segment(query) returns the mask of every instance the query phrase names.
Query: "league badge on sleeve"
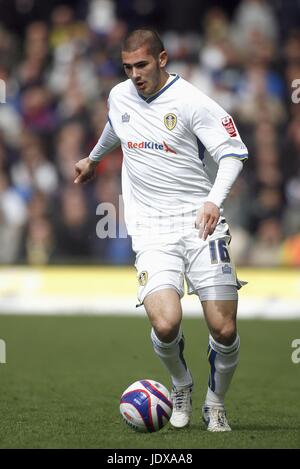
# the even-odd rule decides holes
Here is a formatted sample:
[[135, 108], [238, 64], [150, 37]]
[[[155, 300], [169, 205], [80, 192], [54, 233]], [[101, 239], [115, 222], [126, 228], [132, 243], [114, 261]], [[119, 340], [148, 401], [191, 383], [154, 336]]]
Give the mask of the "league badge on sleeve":
[[222, 119], [222, 124], [226, 130], [230, 137], [236, 137], [237, 135], [237, 131], [234, 123], [232, 118], [229, 116], [227, 116]]
[[168, 113], [168, 114], [164, 116], [164, 123], [168, 130], [173, 130], [175, 127], [177, 123], [177, 119], [176, 115], [172, 113]]

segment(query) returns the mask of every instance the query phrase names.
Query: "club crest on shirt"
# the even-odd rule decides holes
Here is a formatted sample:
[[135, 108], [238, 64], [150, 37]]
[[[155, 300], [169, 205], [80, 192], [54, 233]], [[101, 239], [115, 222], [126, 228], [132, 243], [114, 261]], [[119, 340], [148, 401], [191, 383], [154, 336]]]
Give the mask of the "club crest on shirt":
[[177, 119], [176, 115], [172, 113], [169, 113], [164, 116], [164, 123], [168, 130], [173, 130], [175, 127], [177, 123]]
[[145, 286], [148, 280], [148, 273], [147, 271], [143, 271], [138, 274], [138, 281], [140, 286]]

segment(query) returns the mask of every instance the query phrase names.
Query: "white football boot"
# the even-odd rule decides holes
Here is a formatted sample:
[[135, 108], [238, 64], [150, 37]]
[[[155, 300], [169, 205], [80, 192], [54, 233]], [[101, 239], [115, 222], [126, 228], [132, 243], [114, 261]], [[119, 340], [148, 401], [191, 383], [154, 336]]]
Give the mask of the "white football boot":
[[228, 423], [225, 409], [220, 407], [209, 407], [204, 405], [202, 408], [202, 417], [208, 431], [215, 432], [221, 432], [232, 431]]
[[177, 389], [173, 386], [171, 393], [171, 399], [173, 404], [173, 408], [172, 415], [170, 421], [171, 425], [176, 428], [182, 428], [189, 425], [192, 409], [192, 394], [193, 384], [184, 388]]

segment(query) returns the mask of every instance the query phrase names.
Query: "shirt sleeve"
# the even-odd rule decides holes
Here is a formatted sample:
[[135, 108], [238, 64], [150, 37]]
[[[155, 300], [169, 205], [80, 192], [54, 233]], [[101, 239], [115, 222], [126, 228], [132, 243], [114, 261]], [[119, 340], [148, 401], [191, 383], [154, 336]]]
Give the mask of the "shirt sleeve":
[[220, 106], [216, 102], [204, 95], [202, 99], [198, 97], [194, 100], [190, 109], [190, 124], [191, 130], [202, 143], [215, 162], [218, 164], [222, 158], [231, 157], [236, 158], [242, 161], [248, 159], [248, 151], [239, 134], [232, 117]]
[[91, 152], [89, 158], [93, 161], [99, 161], [109, 152], [120, 145], [120, 141], [118, 137], [114, 131], [110, 121], [108, 121], [104, 128], [104, 129], [97, 143]]
[[243, 167], [243, 163], [239, 159], [233, 158], [225, 158], [221, 159], [215, 181], [212, 187], [210, 192], [207, 197], [207, 201], [212, 202], [220, 208], [222, 204], [228, 195], [232, 186], [236, 180], [241, 171]]

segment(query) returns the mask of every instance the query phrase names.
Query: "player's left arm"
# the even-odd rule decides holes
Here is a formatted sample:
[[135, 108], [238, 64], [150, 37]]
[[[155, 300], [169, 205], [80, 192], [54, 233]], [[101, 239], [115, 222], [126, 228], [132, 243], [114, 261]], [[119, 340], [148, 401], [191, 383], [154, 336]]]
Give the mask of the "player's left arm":
[[197, 213], [195, 226], [199, 229], [199, 235], [205, 240], [207, 236], [213, 234], [218, 222], [220, 215], [220, 208], [229, 193], [232, 186], [243, 168], [243, 163], [248, 157], [248, 152], [246, 147], [242, 141], [232, 117], [226, 113], [224, 109], [215, 102], [209, 98], [205, 96], [205, 104], [195, 101], [191, 110], [190, 121], [191, 129], [200, 140], [219, 167], [215, 181], [211, 190], [205, 202]]
[[237, 178], [243, 167], [243, 164], [241, 160], [230, 157], [221, 159], [215, 181], [211, 190], [206, 200], [197, 212], [195, 226], [199, 231], [199, 235], [204, 240], [206, 240], [208, 235], [212, 235], [217, 225], [220, 215], [220, 208], [230, 191], [232, 186]]

